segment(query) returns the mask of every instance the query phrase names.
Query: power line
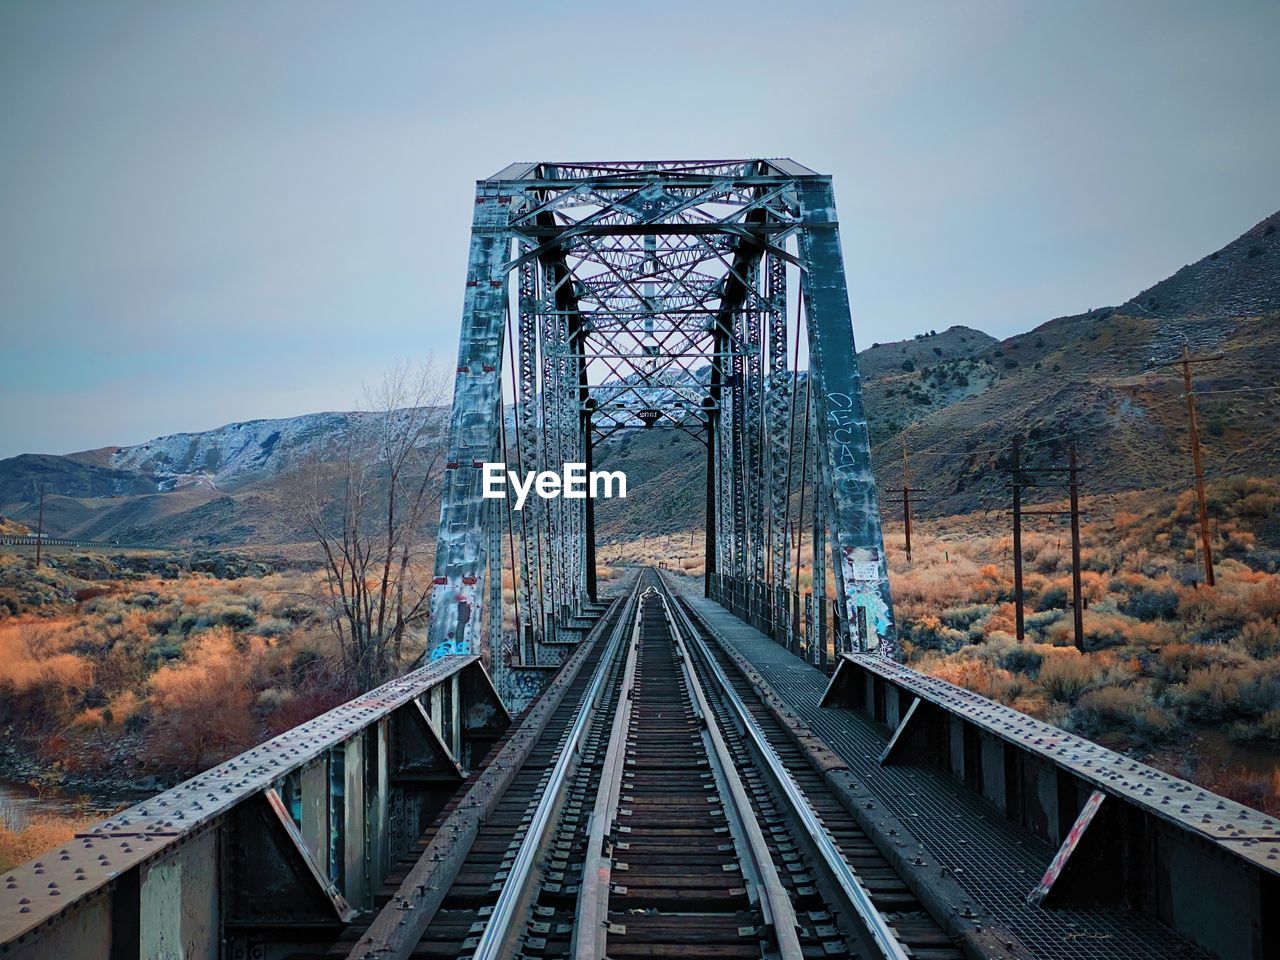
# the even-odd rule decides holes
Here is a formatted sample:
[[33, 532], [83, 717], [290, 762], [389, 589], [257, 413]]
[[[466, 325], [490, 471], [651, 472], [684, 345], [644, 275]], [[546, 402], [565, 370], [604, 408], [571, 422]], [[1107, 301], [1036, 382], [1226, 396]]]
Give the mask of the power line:
[[1268, 392], [1280, 390], [1280, 384], [1270, 386], [1217, 389], [1199, 390], [1195, 391], [1195, 396], [1212, 396], [1236, 394], [1260, 392]]

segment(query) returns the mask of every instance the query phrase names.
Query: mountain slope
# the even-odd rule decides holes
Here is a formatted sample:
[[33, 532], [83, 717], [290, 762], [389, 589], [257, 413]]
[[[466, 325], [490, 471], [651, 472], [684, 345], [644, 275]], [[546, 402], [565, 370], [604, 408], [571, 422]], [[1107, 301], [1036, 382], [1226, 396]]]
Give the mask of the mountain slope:
[[880, 442], [872, 452], [882, 486], [900, 487], [902, 439], [913, 453], [912, 483], [925, 487], [929, 512], [951, 513], [1004, 504], [1007, 499], [1002, 471], [1010, 437], [1020, 433], [1031, 464], [1064, 465], [1073, 441], [1078, 448], [1084, 490], [1099, 492], [1165, 487], [1181, 489], [1190, 474], [1187, 423], [1180, 368], [1167, 365], [1186, 346], [1196, 355], [1223, 357], [1193, 369], [1206, 470], [1210, 476], [1276, 473], [1280, 436], [1280, 232], [1280, 214], [1274, 214], [1220, 250], [1180, 270], [1123, 305], [1056, 319], [999, 343], [987, 356], [1000, 378], [985, 391], [922, 417], [903, 437]]
[[1280, 212], [1276, 212], [1219, 250], [1186, 267], [1136, 296], [1121, 308], [1125, 313], [1151, 315], [1163, 318], [1257, 316], [1280, 311]]

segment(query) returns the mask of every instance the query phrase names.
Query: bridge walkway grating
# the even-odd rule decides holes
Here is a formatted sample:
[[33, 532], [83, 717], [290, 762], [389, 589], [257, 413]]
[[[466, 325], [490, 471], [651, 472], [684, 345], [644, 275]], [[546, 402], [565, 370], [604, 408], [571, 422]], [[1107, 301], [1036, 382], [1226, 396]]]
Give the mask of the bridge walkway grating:
[[913, 832], [937, 862], [948, 868], [980, 904], [1001, 920], [1040, 960], [1086, 960], [1204, 958], [1209, 954], [1157, 921], [1122, 908], [1044, 909], [1029, 904], [1025, 897], [1041, 877], [1057, 850], [1024, 828], [1007, 820], [998, 810], [938, 770], [899, 766], [883, 767], [877, 762], [892, 733], [884, 725], [854, 710], [818, 706], [830, 678], [713, 602], [700, 596], [691, 586], [685, 596], [719, 637], [746, 658], [773, 689], [848, 766], [853, 773]]

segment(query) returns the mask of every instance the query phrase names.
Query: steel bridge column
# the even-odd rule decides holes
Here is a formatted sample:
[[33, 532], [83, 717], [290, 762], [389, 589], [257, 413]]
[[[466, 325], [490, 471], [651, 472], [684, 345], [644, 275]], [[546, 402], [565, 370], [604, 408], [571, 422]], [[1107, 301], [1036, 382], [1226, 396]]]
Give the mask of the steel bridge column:
[[478, 584], [484, 568], [486, 547], [483, 528], [488, 513], [481, 495], [481, 464], [499, 444], [498, 424], [491, 413], [501, 398], [500, 380], [506, 299], [506, 278], [504, 267], [511, 243], [504, 229], [508, 221], [508, 197], [500, 196], [498, 186], [481, 182], [477, 192], [449, 436], [449, 450], [443, 482], [441, 519], [436, 547], [428, 648], [433, 656], [478, 649], [482, 598]]
[[766, 384], [767, 439], [769, 450], [770, 568], [772, 591], [770, 595], [770, 605], [775, 617], [777, 604], [776, 587], [787, 582], [787, 507], [786, 486], [788, 462], [790, 455], [787, 418], [791, 388], [787, 351], [786, 263], [781, 258], [772, 254], [767, 257], [768, 337], [768, 378]]
[[807, 317], [819, 456], [824, 475], [829, 469], [832, 506], [830, 525], [838, 555], [836, 578], [845, 603], [845, 628], [856, 636], [855, 647], [895, 657], [897, 645], [875, 482], [870, 460], [870, 448], [831, 182], [828, 177], [807, 177], [796, 180], [802, 220], [799, 244]]
[[[494, 685], [504, 700], [511, 694], [508, 688], [508, 654], [504, 624], [502, 579], [503, 575], [503, 528], [508, 504], [503, 500], [495, 499], [490, 502], [490, 519], [488, 529], [488, 589], [489, 593], [488, 616], [488, 643], [490, 655], [489, 666]], [[504, 415], [500, 404], [497, 416]]]
[[824, 506], [825, 479], [820, 467], [815, 476], [815, 486], [812, 539], [813, 544], [812, 591], [813, 618], [811, 623], [814, 633], [810, 639], [811, 662], [820, 667], [828, 662], [825, 627], [826, 577], [826, 554], [827, 540], [826, 513]]
[[[740, 349], [735, 349], [732, 357], [730, 394], [731, 400], [731, 421], [732, 473], [729, 488], [732, 506], [733, 573], [741, 582], [747, 575], [747, 531], [746, 490], [749, 483], [749, 474], [746, 439], [747, 434], [745, 367], [743, 354]], [[745, 310], [735, 311], [732, 320], [736, 331], [735, 344], [745, 344], [748, 338], [747, 334], [748, 318]]]
[[[542, 469], [544, 436], [539, 419], [540, 401], [538, 347], [538, 321], [536, 309], [536, 262], [528, 261], [519, 268], [519, 316], [519, 399], [520, 433], [519, 469], [524, 476]], [[536, 650], [546, 625], [546, 588], [543, 563], [544, 501], [537, 497], [529, 497], [521, 512], [524, 606], [530, 623], [520, 639], [521, 664], [536, 663]]]
[[[555, 310], [556, 298], [554, 279], [544, 267], [538, 307], [542, 313], [543, 375], [543, 394], [542, 398], [545, 462], [540, 469], [557, 472], [568, 458], [567, 438], [565, 428], [565, 385], [568, 347], [565, 318]], [[569, 565], [572, 549], [565, 498], [558, 497], [545, 503], [548, 532], [548, 554], [551, 570], [550, 613], [550, 631], [564, 620], [568, 599]]]
[[761, 322], [763, 317], [760, 286], [761, 264], [757, 258], [746, 277], [750, 286], [744, 306], [743, 316], [746, 328], [746, 350], [744, 395], [746, 508], [747, 519], [746, 532], [749, 538], [744, 574], [751, 583], [750, 596], [754, 615], [755, 599], [758, 595], [757, 585], [764, 580], [764, 533], [763, 488], [765, 484], [762, 455], [763, 451], [763, 416], [764, 390]]
[[[704, 595], [708, 597], [712, 596], [713, 584], [717, 571], [718, 547], [717, 524], [717, 435], [716, 422], [717, 412], [708, 405], [705, 432], [705, 440], [707, 452], [705, 483], [704, 580]], [[713, 384], [718, 374], [713, 370]]]

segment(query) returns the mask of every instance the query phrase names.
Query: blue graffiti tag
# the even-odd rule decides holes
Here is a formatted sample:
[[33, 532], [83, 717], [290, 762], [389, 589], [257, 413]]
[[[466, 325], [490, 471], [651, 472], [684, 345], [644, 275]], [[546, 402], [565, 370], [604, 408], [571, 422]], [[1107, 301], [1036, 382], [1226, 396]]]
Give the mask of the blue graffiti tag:
[[435, 661], [451, 655], [468, 655], [470, 652], [470, 647], [468, 641], [445, 641], [432, 649], [429, 657], [430, 661]]

